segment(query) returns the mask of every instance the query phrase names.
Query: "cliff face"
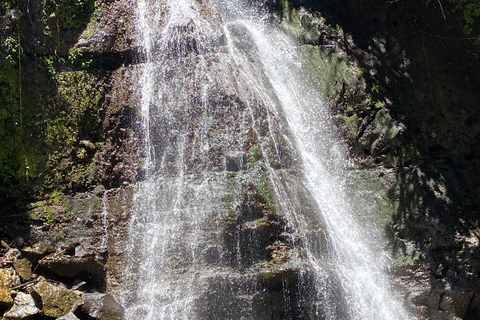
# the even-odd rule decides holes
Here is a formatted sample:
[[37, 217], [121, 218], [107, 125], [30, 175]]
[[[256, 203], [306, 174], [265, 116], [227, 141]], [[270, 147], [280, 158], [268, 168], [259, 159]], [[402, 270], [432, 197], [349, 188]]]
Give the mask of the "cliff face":
[[[386, 5], [373, 1], [345, 1], [340, 4], [326, 1], [320, 8], [311, 3], [312, 10], [318, 9], [340, 25], [352, 41], [342, 41], [349, 55], [357, 61], [363, 70], [372, 94], [377, 99], [376, 108], [343, 109], [341, 100], [338, 110], [342, 116], [340, 127], [350, 139], [351, 151], [356, 159], [366, 159], [366, 167], [383, 168], [382, 179], [389, 188], [389, 198], [394, 204], [395, 209], [391, 211], [390, 221], [385, 227], [392, 240], [392, 250], [399, 273], [415, 292], [421, 289], [427, 290], [412, 300], [432, 319], [441, 319], [455, 316], [465, 319], [475, 319], [478, 315], [478, 262], [479, 156], [477, 151], [479, 142], [478, 111], [479, 88], [478, 33], [478, 21], [473, 21], [473, 33], [466, 32], [467, 14], [459, 2], [430, 3], [426, 6], [410, 1], [400, 1]], [[389, 128], [401, 128], [398, 141], [383, 140], [368, 146], [363, 143], [388, 132]], [[474, 7], [474, 3], [463, 2], [465, 6]]]
[[[480, 229], [478, 217], [480, 187], [478, 107], [480, 82], [479, 63], [473, 54], [477, 49], [463, 32], [464, 18], [451, 2], [443, 3], [442, 12], [432, 4], [425, 6], [409, 0], [393, 2], [387, 6], [381, 1], [351, 1], [340, 2], [292, 1], [266, 2], [264, 6], [276, 14], [274, 20], [299, 41], [300, 51], [311, 63], [309, 69], [324, 84], [332, 117], [360, 172], [353, 178], [353, 190], [365, 190], [365, 203], [370, 206], [390, 242], [389, 248], [394, 258], [393, 276], [412, 293], [409, 298], [424, 317], [432, 319], [477, 319], [479, 310], [479, 249]], [[131, 183], [141, 180], [142, 138], [137, 128], [139, 97], [132, 84], [139, 82], [135, 37], [135, 3], [128, 1], [62, 1], [57, 2], [27, 1], [3, 1], [0, 10], [0, 93], [0, 211], [2, 222], [0, 235], [5, 242], [22, 249], [23, 256], [30, 259], [47, 279], [60, 280], [71, 286], [76, 279], [88, 282], [86, 291], [114, 292], [120, 290], [132, 193]], [[300, 281], [294, 267], [286, 274], [275, 274], [276, 257], [288, 256], [288, 237], [279, 233], [274, 240], [269, 239], [254, 258], [272, 262], [271, 269], [259, 271], [251, 280], [256, 285], [251, 294], [266, 288], [271, 291], [260, 300], [257, 314], [263, 314], [265, 306], [283, 303], [280, 291], [282, 281], [289, 278], [294, 283]], [[262, 183], [252, 178], [236, 200], [243, 204], [226, 224], [225, 242], [236, 240], [227, 236], [237, 231], [248, 232], [248, 219], [261, 220], [268, 233], [283, 223], [268, 207], [268, 196], [254, 192]], [[24, 247], [33, 246], [42, 239], [63, 250], [63, 256], [42, 260], [56, 248], [31, 258]], [[261, 170], [262, 157], [254, 151], [259, 141], [251, 141], [245, 149], [245, 171]], [[205, 298], [208, 303], [218, 305], [225, 279], [218, 278], [211, 284], [213, 294]], [[52, 263], [66, 260], [73, 265], [81, 265], [79, 274], [65, 274]], [[233, 169], [244, 160], [229, 157]], [[306, 312], [306, 301], [299, 310], [290, 310], [291, 314]], [[279, 159], [279, 170], [288, 167]], [[261, 229], [254, 231], [256, 237], [262, 238]], [[274, 307], [280, 318], [283, 311]]]

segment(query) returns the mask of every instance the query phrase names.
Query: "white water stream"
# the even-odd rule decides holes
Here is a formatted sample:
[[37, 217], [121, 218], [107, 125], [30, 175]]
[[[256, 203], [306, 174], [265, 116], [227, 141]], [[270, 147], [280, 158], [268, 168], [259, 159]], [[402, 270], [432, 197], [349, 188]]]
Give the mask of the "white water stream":
[[[315, 317], [319, 319], [354, 319], [391, 320], [411, 319], [398, 297], [392, 293], [387, 274], [388, 258], [381, 248], [383, 241], [373, 224], [366, 225], [356, 217], [365, 214], [346, 194], [349, 164], [344, 151], [335, 140], [321, 94], [321, 83], [311, 83], [305, 72], [303, 59], [298, 49], [286, 35], [266, 21], [261, 11], [245, 0], [226, 1], [218, 0], [200, 4], [193, 0], [161, 1], [138, 0], [139, 29], [143, 59], [140, 86], [143, 130], [146, 144], [146, 180], [137, 185], [129, 249], [132, 253], [127, 268], [127, 283], [135, 283], [128, 299], [127, 319], [200, 319], [198, 303], [215, 268], [207, 267], [206, 244], [212, 236], [212, 221], [220, 221], [227, 208], [224, 202], [229, 186], [210, 153], [215, 147], [233, 150], [241, 149], [242, 139], [237, 135], [238, 127], [248, 130], [250, 126], [258, 136], [260, 129], [254, 125], [257, 105], [265, 106], [272, 117], [284, 117], [290, 133], [284, 140], [295, 147], [300, 157], [307, 186], [317, 205], [319, 218], [325, 223], [328, 236], [328, 251], [323, 256], [306, 246], [307, 256], [312, 269], [317, 272], [316, 291], [328, 290], [328, 278], [338, 282], [343, 299], [326, 292]], [[248, 104], [241, 124], [217, 124], [215, 105], [210, 102], [212, 93], [222, 82], [217, 65], [208, 60], [219, 52], [224, 66], [235, 73], [240, 96], [249, 90], [256, 98], [257, 104]], [[292, 210], [277, 173], [270, 165], [270, 156], [262, 150], [278, 202], [290, 224], [300, 228], [306, 222]], [[251, 288], [239, 281], [237, 294], [250, 292]], [[221, 246], [215, 247], [221, 261], [224, 253]], [[221, 33], [225, 37], [224, 45], [218, 45]], [[234, 319], [251, 319], [247, 314]], [[218, 135], [212, 138], [212, 127]], [[247, 303], [242, 308], [254, 308]]]

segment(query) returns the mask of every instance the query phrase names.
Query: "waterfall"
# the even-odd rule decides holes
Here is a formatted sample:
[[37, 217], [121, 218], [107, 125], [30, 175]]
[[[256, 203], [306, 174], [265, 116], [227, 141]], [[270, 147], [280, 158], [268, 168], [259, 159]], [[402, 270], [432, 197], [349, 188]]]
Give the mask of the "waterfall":
[[[388, 258], [379, 248], [382, 240], [374, 226], [358, 219], [364, 213], [346, 194], [349, 164], [345, 149], [336, 141], [321, 92], [322, 85], [309, 76], [301, 54], [292, 40], [270, 22], [269, 14], [250, 1], [138, 0], [138, 31], [141, 48], [137, 93], [140, 101], [145, 149], [145, 179], [136, 185], [126, 267], [124, 303], [128, 306], [126, 319], [407, 319], [411, 318], [389, 287]], [[280, 308], [271, 306], [279, 301], [283, 304]], [[281, 288], [272, 283], [280, 278]]]

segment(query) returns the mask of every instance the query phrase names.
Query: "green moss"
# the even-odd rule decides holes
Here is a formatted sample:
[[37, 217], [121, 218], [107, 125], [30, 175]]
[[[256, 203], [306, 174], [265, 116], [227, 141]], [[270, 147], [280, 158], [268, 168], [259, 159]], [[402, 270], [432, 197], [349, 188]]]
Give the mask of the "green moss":
[[272, 188], [269, 175], [264, 172], [260, 174], [260, 178], [258, 184], [255, 189], [256, 193], [256, 195], [259, 199], [261, 203], [262, 202], [267, 206], [270, 211], [274, 212], [276, 211], [273, 192], [272, 193]]
[[474, 46], [476, 47], [476, 52], [472, 52], [475, 57], [479, 59], [480, 45], [480, 36], [479, 34], [480, 30], [474, 28], [479, 25], [480, 21], [480, 2], [477, 0], [447, 0], [453, 6], [452, 13], [460, 12], [462, 14], [464, 22], [463, 27], [463, 33], [470, 36], [474, 35], [472, 38]]
[[30, 218], [37, 220], [42, 220], [46, 223], [52, 223], [56, 221], [70, 221], [72, 217], [71, 211], [69, 209], [67, 199], [60, 191], [54, 189], [51, 193], [44, 195], [45, 200], [35, 202], [35, 207], [30, 213]]
[[[97, 78], [85, 71], [67, 72], [58, 74], [56, 78], [58, 87], [58, 98], [57, 102], [59, 111], [51, 119], [47, 120], [45, 142], [51, 146], [57, 146], [60, 150], [69, 151], [76, 145], [79, 138], [87, 136], [92, 138], [101, 139], [103, 135], [100, 125], [100, 118], [99, 113], [102, 96], [101, 93], [96, 86], [98, 82]], [[80, 158], [84, 159], [86, 152], [79, 151]]]
[[263, 155], [262, 151], [260, 147], [256, 146], [257, 147], [252, 148], [250, 152], [253, 163], [255, 163], [262, 159]]
[[407, 146], [404, 151], [404, 155], [407, 160], [410, 161], [420, 157], [421, 155], [421, 153], [413, 146]]
[[344, 88], [354, 88], [356, 83], [358, 82], [358, 74], [356, 74], [356, 70], [351, 68], [345, 59], [338, 55], [319, 48], [312, 45], [304, 45], [300, 47], [300, 51], [305, 58], [306, 64], [304, 68], [305, 72], [305, 76], [309, 77], [311, 83], [317, 85], [318, 90], [328, 97], [335, 101], [339, 98], [339, 94], [344, 93]]

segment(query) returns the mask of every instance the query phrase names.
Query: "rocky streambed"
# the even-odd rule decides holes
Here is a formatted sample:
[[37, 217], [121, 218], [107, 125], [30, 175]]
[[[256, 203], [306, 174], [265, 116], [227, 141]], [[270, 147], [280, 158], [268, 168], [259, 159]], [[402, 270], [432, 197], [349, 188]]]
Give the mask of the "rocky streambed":
[[92, 252], [88, 253], [81, 244], [75, 244], [62, 248], [56, 248], [47, 242], [39, 242], [30, 247], [24, 247], [21, 251], [15, 248], [11, 248], [2, 240], [2, 250], [0, 276], [0, 306], [4, 319], [121, 319], [124, 312], [122, 306], [112, 294], [97, 292], [91, 290], [104, 288], [105, 271], [103, 262]]

